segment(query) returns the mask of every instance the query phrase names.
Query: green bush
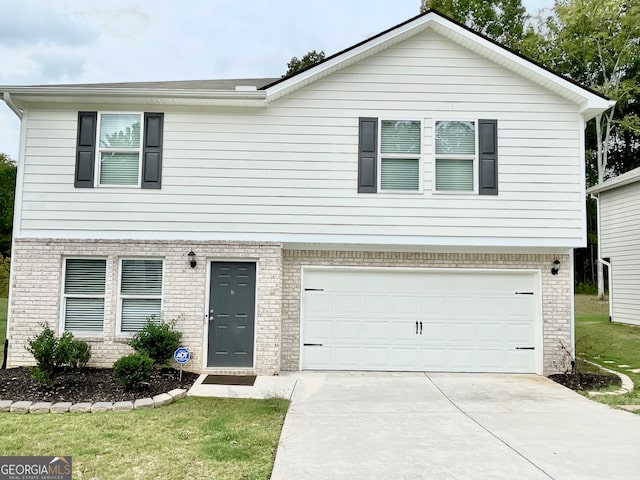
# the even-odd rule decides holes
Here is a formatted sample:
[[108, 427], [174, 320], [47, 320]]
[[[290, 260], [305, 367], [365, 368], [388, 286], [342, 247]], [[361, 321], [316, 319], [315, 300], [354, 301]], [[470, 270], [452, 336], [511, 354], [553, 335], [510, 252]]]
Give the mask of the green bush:
[[574, 290], [576, 295], [577, 294], [596, 295], [597, 293], [597, 284], [589, 283], [577, 283]]
[[122, 357], [113, 364], [113, 373], [116, 380], [128, 390], [136, 390], [140, 388], [144, 382], [148, 382], [153, 372], [154, 361], [148, 356], [143, 353], [136, 353]]
[[73, 369], [85, 368], [91, 357], [91, 346], [87, 342], [80, 340], [73, 340], [73, 354], [71, 358], [71, 365]]
[[28, 340], [27, 350], [33, 355], [38, 365], [32, 371], [32, 377], [38, 381], [51, 383], [59, 372], [67, 368], [73, 368], [84, 367], [88, 362], [91, 356], [89, 343], [79, 340], [74, 340], [72, 332], [64, 332], [60, 338], [55, 337], [55, 332], [44, 322], [42, 332], [33, 338]]
[[176, 321], [156, 323], [150, 319], [143, 329], [133, 337], [129, 344], [137, 352], [145, 354], [153, 360], [155, 365], [160, 366], [168, 366], [175, 351], [180, 345], [182, 337], [182, 333], [174, 329]]

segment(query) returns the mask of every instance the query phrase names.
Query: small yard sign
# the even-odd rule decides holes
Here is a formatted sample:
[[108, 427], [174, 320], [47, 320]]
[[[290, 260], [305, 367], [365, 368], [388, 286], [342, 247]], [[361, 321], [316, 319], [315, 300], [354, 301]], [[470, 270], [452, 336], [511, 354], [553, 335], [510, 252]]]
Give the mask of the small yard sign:
[[174, 353], [174, 360], [179, 364], [185, 364], [190, 360], [191, 354], [189, 350], [187, 348], [183, 347], [179, 347]]

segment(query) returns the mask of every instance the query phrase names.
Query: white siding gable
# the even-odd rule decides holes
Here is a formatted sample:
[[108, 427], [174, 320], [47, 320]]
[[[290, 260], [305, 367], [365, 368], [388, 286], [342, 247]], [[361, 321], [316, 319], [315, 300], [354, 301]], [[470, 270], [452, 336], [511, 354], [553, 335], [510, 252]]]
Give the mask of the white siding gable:
[[613, 320], [628, 323], [640, 324], [640, 183], [638, 182], [600, 193], [600, 239], [603, 258], [610, 258], [612, 276], [611, 285], [612, 316]]
[[[261, 109], [165, 107], [162, 190], [110, 188], [77, 189], [73, 188], [77, 110], [118, 110], [118, 106], [68, 105], [56, 108], [32, 106], [26, 111], [26, 141], [21, 218], [16, 233], [17, 237], [138, 238], [238, 240], [353, 244], [578, 247], [585, 243], [582, 118], [576, 105], [429, 30], [298, 90]], [[498, 119], [499, 196], [433, 194], [433, 121], [440, 119], [476, 120], [481, 118]], [[423, 120], [423, 192], [403, 194], [357, 194], [358, 117]], [[127, 104], [122, 110], [137, 110]]]

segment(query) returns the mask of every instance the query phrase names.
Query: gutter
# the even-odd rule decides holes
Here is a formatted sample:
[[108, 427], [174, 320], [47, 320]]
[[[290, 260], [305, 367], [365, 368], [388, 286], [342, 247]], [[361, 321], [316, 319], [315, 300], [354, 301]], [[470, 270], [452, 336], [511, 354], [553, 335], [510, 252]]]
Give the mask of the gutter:
[[607, 267], [607, 276], [609, 287], [609, 321], [611, 322], [613, 317], [612, 314], [612, 307], [613, 303], [612, 300], [613, 294], [612, 294], [611, 271], [611, 264], [602, 257], [601, 246], [601, 220], [600, 209], [599, 194], [591, 194], [596, 201], [597, 225], [598, 240], [597, 257], [597, 261], [603, 265]]
[[[130, 97], [156, 97], [219, 99], [241, 99], [264, 100], [267, 92], [263, 91], [238, 89], [234, 90], [213, 90], [177, 89], [158, 89], [122, 88], [53, 86], [12, 86], [3, 88], [11, 89], [11, 93], [16, 95], [39, 96], [107, 96]], [[9, 92], [5, 91], [4, 96], [6, 101]]]
[[17, 107], [18, 106], [14, 103], [10, 93], [8, 92], [4, 92], [3, 95], [3, 99], [4, 101], [7, 105], [18, 117], [18, 118], [22, 120], [23, 115], [23, 111]]

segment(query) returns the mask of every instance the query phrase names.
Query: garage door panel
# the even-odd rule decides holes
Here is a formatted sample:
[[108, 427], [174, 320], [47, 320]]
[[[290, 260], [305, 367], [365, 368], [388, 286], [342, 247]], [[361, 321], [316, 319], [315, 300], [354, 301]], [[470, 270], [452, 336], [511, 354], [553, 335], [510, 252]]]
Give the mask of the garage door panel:
[[449, 363], [450, 365], [449, 356], [450, 352], [444, 348], [422, 348], [420, 351], [420, 366], [423, 368], [418, 368], [418, 370], [445, 371], [449, 370]]
[[[493, 372], [535, 372], [536, 351], [532, 350], [517, 350], [516, 347], [534, 347], [539, 326], [536, 321], [540, 298], [536, 291], [538, 274], [534, 272], [492, 271], [447, 271], [371, 269], [326, 269], [304, 271], [303, 287], [320, 290], [306, 291], [303, 297], [302, 340], [302, 369], [478, 371]], [[303, 343], [322, 344], [324, 347], [308, 347]], [[416, 322], [422, 325], [422, 333], [416, 333]]]

